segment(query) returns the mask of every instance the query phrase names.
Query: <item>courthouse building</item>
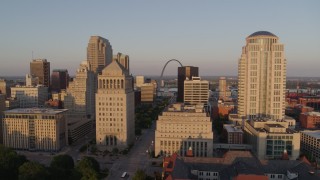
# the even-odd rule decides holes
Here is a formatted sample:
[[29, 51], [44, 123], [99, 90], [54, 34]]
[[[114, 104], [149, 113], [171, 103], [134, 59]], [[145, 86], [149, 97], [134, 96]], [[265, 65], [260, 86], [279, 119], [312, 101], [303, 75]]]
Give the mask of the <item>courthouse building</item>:
[[203, 105], [189, 105], [189, 106], [182, 104], [173, 104], [158, 117], [157, 124], [157, 128], [155, 132], [155, 155], [161, 154], [172, 155], [173, 153], [177, 153], [181, 156], [185, 156], [187, 151], [191, 148], [195, 157], [211, 157], [213, 148], [213, 139], [212, 122], [209, 115], [205, 110]]

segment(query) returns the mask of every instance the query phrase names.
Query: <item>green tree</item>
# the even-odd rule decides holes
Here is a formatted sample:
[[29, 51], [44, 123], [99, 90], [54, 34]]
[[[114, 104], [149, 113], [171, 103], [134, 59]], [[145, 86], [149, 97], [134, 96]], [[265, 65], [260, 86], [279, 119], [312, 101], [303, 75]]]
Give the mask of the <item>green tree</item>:
[[135, 173], [132, 179], [133, 180], [145, 180], [147, 176], [146, 175], [144, 171], [140, 169], [138, 169]]
[[50, 167], [51, 175], [53, 178], [54, 179], [70, 179], [71, 175], [72, 177], [74, 166], [74, 161], [72, 157], [68, 155], [64, 154], [66, 155], [61, 155], [55, 156], [51, 162]]
[[27, 162], [27, 160], [25, 156], [19, 155], [16, 152], [9, 148], [5, 147], [2, 145], [0, 145], [0, 178], [7, 179], [17, 179], [18, 177], [18, 169], [23, 163]]
[[99, 164], [94, 158], [90, 157], [83, 157], [81, 161], [80, 160], [76, 166], [76, 170], [80, 173], [82, 177], [81, 179], [91, 179], [89, 180], [99, 179], [99, 176], [100, 168]]
[[26, 162], [21, 166], [19, 168], [19, 180], [42, 180], [47, 179], [49, 174], [48, 173], [44, 166], [40, 164], [37, 162]]

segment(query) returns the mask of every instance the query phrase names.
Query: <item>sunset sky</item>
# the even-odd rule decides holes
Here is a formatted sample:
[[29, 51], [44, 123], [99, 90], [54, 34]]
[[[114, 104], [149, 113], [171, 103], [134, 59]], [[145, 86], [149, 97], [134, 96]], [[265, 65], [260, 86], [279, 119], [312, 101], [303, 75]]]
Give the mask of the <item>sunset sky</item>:
[[[240, 1], [186, 0], [173, 0], [151, 1], [145, 0], [83, 1], [42, 1], [30, 0], [26, 1], [0, 1], [0, 76], [22, 76], [29, 72], [29, 64], [32, 58], [45, 58], [51, 62], [51, 69], [66, 68], [72, 76], [81, 62], [86, 59], [86, 49], [88, 41], [91, 35], [99, 35], [109, 40], [113, 48], [113, 53], [121, 52], [130, 56], [131, 71], [133, 75], [159, 75], [166, 61], [177, 58], [184, 65], [199, 66], [200, 75], [220, 76], [225, 75], [237, 75], [238, 58], [241, 54], [241, 49], [245, 44], [245, 38], [254, 32], [263, 30], [271, 32], [279, 37], [280, 42], [284, 44], [287, 61], [287, 76], [305, 76], [320, 77], [320, 0], [301, 1], [287, 0], [282, 1], [274, 0], [267, 1], [247, 0]], [[165, 75], [173, 75], [177, 74], [178, 63], [172, 62], [165, 71]]]

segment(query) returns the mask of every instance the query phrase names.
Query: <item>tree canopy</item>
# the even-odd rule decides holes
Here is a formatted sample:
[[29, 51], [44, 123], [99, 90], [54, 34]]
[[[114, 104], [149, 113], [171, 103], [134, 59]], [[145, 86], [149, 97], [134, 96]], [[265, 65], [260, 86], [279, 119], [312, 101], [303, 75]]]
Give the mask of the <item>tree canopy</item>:
[[19, 180], [43, 180], [48, 178], [49, 174], [44, 166], [40, 164], [37, 162], [26, 162], [21, 166], [19, 168]]

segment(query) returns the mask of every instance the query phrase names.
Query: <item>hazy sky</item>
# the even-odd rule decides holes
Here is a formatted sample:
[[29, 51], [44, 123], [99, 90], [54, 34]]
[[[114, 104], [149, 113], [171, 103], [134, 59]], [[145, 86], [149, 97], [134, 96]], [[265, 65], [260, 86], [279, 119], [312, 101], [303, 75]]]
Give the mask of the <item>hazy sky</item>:
[[[320, 77], [320, 0], [311, 1], [275, 0], [262, 1], [252, 0], [217, 1], [211, 0], [166, 0], [156, 1], [144, 0], [84, 1], [77, 0], [71, 1], [45, 1], [41, 0], [15, 1], [0, 1], [0, 76], [24, 75], [29, 72], [29, 64], [32, 58], [32, 50], [34, 58], [47, 58], [51, 63], [51, 70], [57, 68], [67, 68], [73, 76], [81, 61], [86, 58], [86, 49], [88, 41], [91, 35], [97, 35], [107, 38], [112, 45], [114, 54], [121, 52], [130, 55], [131, 72], [135, 75], [159, 75], [166, 61], [173, 58], [181, 61], [183, 65], [199, 66], [201, 75], [237, 75], [237, 67], [242, 48], [245, 44], [245, 38], [252, 33], [261, 30], [270, 31], [279, 37], [281, 43], [285, 44], [285, 49], [287, 61], [287, 76], [311, 76]], [[165, 75], [175, 75], [179, 64], [172, 62], [165, 71]]]

